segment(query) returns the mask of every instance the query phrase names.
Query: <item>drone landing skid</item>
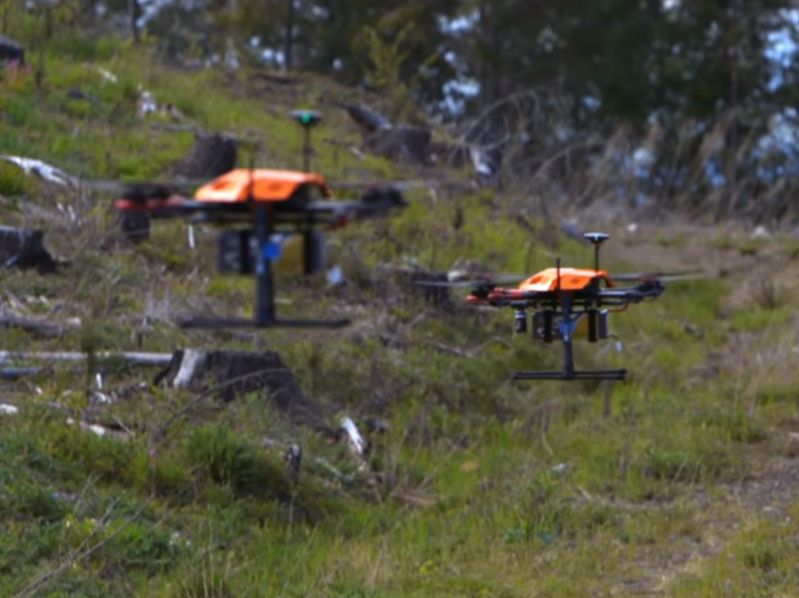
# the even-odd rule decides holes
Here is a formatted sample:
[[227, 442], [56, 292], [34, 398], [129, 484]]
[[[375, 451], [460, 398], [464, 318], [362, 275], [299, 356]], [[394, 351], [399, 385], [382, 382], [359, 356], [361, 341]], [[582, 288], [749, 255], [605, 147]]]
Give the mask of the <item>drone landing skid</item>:
[[564, 381], [583, 380], [624, 380], [627, 372], [624, 368], [617, 370], [595, 370], [573, 371], [569, 373], [565, 371], [522, 371], [514, 373], [513, 378], [514, 381], [525, 380], [560, 380]]
[[[270, 206], [262, 203], [255, 207], [255, 237], [258, 248], [255, 258], [256, 288], [256, 302], [253, 318], [193, 317], [179, 322], [180, 327], [188, 329], [209, 329], [213, 330], [251, 328], [261, 329], [282, 327], [293, 328], [336, 329], [349, 325], [349, 320], [344, 319], [330, 320], [306, 320], [277, 318], [271, 260], [266, 254], [274, 228], [270, 219]], [[308, 254], [306, 245], [306, 271], [308, 268]], [[309, 126], [314, 123], [302, 121], [304, 125]]]
[[273, 319], [260, 322], [254, 319], [236, 318], [204, 318], [200, 317], [180, 321], [180, 327], [188, 329], [219, 329], [242, 328], [303, 328], [334, 329], [346, 326], [350, 323], [347, 319], [333, 320], [307, 320]]

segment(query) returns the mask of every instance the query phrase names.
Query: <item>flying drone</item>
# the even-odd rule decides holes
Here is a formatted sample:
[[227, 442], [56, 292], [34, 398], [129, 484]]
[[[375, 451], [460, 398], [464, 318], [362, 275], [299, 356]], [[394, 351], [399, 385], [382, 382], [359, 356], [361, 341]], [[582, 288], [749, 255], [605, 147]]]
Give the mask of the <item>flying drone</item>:
[[304, 171], [277, 170], [256, 168], [231, 170], [199, 187], [191, 198], [175, 193], [169, 185], [142, 183], [128, 185], [114, 204], [115, 209], [136, 221], [140, 215], [149, 227], [149, 219], [181, 217], [195, 223], [207, 223], [240, 228], [221, 233], [218, 239], [218, 267], [222, 271], [256, 275], [256, 307], [253, 319], [225, 318], [194, 318], [180, 323], [184, 327], [194, 328], [267, 327], [299, 327], [336, 328], [347, 324], [348, 320], [290, 320], [277, 318], [275, 304], [272, 264], [280, 255], [280, 244], [273, 238], [276, 233], [302, 236], [304, 272], [312, 273], [322, 267], [322, 246], [318, 228], [337, 228], [355, 220], [383, 215], [392, 209], [404, 207], [406, 203], [400, 191], [392, 186], [376, 186], [366, 190], [357, 200], [336, 200], [322, 175], [310, 171], [311, 144], [310, 139], [311, 129], [322, 119], [316, 111], [293, 111], [292, 116], [306, 130], [303, 149]]
[[[484, 279], [454, 284], [458, 286], [470, 286], [472, 289], [466, 300], [473, 305], [489, 305], [495, 307], [509, 307], [515, 311], [515, 333], [527, 333], [529, 324], [534, 339], [549, 343], [559, 340], [563, 343], [563, 371], [522, 371], [514, 373], [513, 380], [625, 380], [627, 369], [576, 370], [573, 355], [573, 341], [579, 321], [586, 319], [587, 339], [591, 344], [609, 338], [609, 313], [626, 309], [629, 305], [658, 298], [665, 289], [663, 283], [667, 280], [693, 275], [689, 273], [665, 274], [661, 273], [612, 275], [599, 267], [600, 246], [610, 237], [602, 232], [588, 232], [582, 236], [594, 245], [594, 269], [561, 267], [559, 258], [555, 267], [543, 270], [525, 279], [514, 288], [501, 287], [495, 279]], [[618, 289], [615, 282], [636, 281], [635, 285]], [[453, 286], [453, 283], [427, 283], [434, 286]]]

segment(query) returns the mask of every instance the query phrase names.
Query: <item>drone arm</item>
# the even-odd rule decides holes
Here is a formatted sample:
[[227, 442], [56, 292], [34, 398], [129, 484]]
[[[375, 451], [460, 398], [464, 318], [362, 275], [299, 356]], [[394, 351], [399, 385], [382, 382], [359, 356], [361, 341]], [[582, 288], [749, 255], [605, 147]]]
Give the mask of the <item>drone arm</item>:
[[[115, 210], [122, 212], [140, 212], [149, 214], [152, 218], [167, 218], [172, 217], [191, 216], [202, 213], [208, 215], [236, 212], [235, 206], [231, 204], [200, 202], [178, 195], [171, 195], [164, 197], [154, 197], [140, 198], [120, 197], [114, 203]], [[243, 208], [239, 211], [244, 212]]]
[[609, 289], [601, 291], [599, 295], [599, 300], [602, 305], [617, 306], [626, 305], [632, 303], [638, 303], [647, 299], [654, 299], [659, 297], [666, 288], [660, 282], [656, 280], [646, 281], [633, 287], [622, 289]]
[[322, 200], [310, 202], [304, 205], [302, 212], [307, 214], [315, 221], [333, 225], [341, 225], [353, 220], [375, 217], [384, 215], [392, 209], [406, 207], [407, 203], [398, 191], [388, 191], [375, 195], [365, 195], [361, 200]]

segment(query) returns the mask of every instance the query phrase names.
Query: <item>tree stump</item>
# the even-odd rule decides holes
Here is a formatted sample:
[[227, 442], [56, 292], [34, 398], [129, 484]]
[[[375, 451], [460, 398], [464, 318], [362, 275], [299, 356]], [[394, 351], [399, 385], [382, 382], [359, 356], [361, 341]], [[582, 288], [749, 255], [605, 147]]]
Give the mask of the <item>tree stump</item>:
[[306, 425], [316, 425], [322, 421], [322, 409], [302, 391], [292, 373], [278, 354], [270, 351], [252, 352], [239, 351], [186, 349], [175, 353], [166, 377], [175, 388], [183, 388], [198, 392], [212, 392], [221, 400], [229, 402], [244, 394], [265, 391], [265, 396], [294, 422]]
[[0, 61], [19, 66], [24, 66], [25, 62], [24, 57], [25, 52], [22, 46], [13, 40], [4, 36], [0, 35]]
[[191, 179], [196, 178], [212, 178], [227, 173], [235, 167], [237, 158], [237, 147], [234, 139], [218, 134], [198, 136], [194, 145], [188, 156], [181, 161], [175, 169], [175, 174]]
[[430, 162], [431, 152], [431, 130], [424, 127], [416, 127], [408, 125], [399, 125], [389, 128], [378, 129], [366, 138], [365, 143], [367, 150], [381, 155], [389, 159], [405, 162], [416, 165], [426, 165]]
[[12, 267], [23, 269], [36, 268], [39, 273], [49, 273], [55, 271], [57, 265], [51, 254], [43, 246], [43, 232], [39, 230], [25, 229], [4, 226], [0, 226], [0, 264], [7, 268]]

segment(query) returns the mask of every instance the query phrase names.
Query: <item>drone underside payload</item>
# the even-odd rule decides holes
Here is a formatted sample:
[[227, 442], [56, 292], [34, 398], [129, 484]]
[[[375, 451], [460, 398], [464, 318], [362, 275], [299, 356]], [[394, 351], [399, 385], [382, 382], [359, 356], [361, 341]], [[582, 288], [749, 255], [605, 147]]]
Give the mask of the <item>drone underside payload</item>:
[[[625, 369], [584, 370], [575, 370], [573, 354], [573, 340], [576, 333], [583, 332], [589, 342], [594, 343], [607, 339], [611, 336], [609, 328], [609, 309], [593, 307], [580, 301], [571, 301], [567, 297], [551, 307], [535, 311], [529, 320], [533, 338], [548, 344], [560, 339], [563, 344], [563, 371], [522, 371], [514, 373], [513, 380], [623, 380], [627, 373]], [[524, 309], [517, 309], [515, 313], [515, 332], [524, 333], [528, 331], [527, 314]]]

